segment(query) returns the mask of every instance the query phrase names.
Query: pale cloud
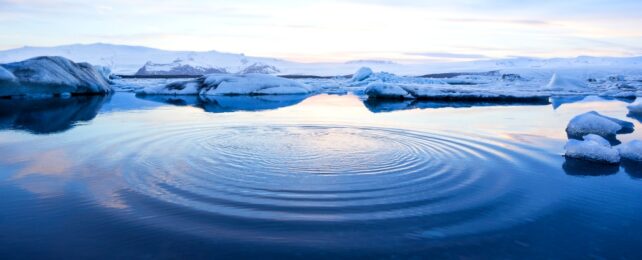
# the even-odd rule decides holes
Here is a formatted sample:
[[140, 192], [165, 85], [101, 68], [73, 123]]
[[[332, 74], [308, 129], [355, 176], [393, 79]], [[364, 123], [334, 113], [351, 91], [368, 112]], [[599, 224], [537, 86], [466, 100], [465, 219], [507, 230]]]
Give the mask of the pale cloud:
[[571, 1], [527, 0], [518, 2], [505, 0], [487, 1], [478, 0], [426, 1], [399, 0], [347, 1], [263, 1], [259, 0], [231, 1], [102, 0], [96, 1], [63, 0], [0, 0], [0, 41], [4, 49], [26, 45], [48, 46], [61, 44], [103, 42], [138, 45], [175, 50], [215, 50], [309, 61], [333, 61], [343, 59], [415, 59], [407, 54], [472, 54], [473, 58], [520, 56], [567, 56], [603, 54], [614, 55], [641, 55], [642, 37], [642, 18], [637, 12], [642, 9], [642, 2], [629, 0], [616, 2], [600, 0]]

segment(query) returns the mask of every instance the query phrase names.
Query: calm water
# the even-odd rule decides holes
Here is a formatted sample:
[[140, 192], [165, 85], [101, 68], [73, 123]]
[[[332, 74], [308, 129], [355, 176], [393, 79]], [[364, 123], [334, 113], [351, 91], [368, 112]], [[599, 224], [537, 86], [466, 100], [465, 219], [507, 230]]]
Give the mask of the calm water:
[[642, 126], [636, 118], [626, 118], [626, 101], [576, 98], [555, 99], [553, 104], [511, 104], [407, 102], [365, 102], [356, 96], [219, 97], [210, 99], [166, 97], [137, 98], [132, 94], [120, 93], [110, 97], [79, 98], [29, 101], [0, 100], [0, 258], [181, 258], [242, 257], [269, 258], [296, 257], [455, 258], [587, 258], [642, 258], [642, 165], [629, 162], [609, 167], [564, 160], [565, 125], [572, 116], [591, 110], [636, 122], [637, 133], [619, 136], [619, 142], [642, 138]]

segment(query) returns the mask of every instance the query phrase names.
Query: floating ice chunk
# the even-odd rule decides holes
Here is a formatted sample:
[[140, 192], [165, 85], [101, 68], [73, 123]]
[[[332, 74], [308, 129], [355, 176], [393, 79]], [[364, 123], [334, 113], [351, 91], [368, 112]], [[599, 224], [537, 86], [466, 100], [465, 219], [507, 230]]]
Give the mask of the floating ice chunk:
[[584, 142], [585, 141], [591, 141], [596, 143], [605, 147], [611, 147], [611, 145], [609, 142], [609, 141], [598, 135], [592, 134], [590, 134], [583, 137]]
[[164, 85], [151, 86], [138, 90], [136, 94], [151, 95], [196, 95], [199, 93], [201, 84], [199, 80], [190, 80], [184, 81], [175, 82]]
[[109, 67], [101, 66], [96, 65], [95, 67], [94, 65], [94, 69], [103, 76], [104, 79], [109, 80], [111, 79], [111, 77], [113, 74], [110, 68]]
[[587, 83], [580, 80], [572, 78], [561, 76], [555, 73], [551, 78], [548, 84], [544, 88], [544, 90], [557, 91], [563, 91], [576, 92], [584, 90], [588, 87]]
[[[17, 96], [22, 95], [37, 96], [58, 95], [63, 93], [82, 94], [103, 94], [113, 91], [107, 79], [91, 65], [87, 63], [75, 63], [63, 57], [38, 57], [19, 62], [11, 63], [2, 65], [6, 71], [11, 72], [15, 78], [14, 82], [4, 82], [0, 81], [0, 96]], [[7, 72], [1, 72], [6, 75]]]
[[595, 111], [591, 111], [577, 116], [572, 119], [567, 126], [566, 131], [570, 136], [579, 137], [589, 134], [594, 134], [605, 137], [610, 137], [614, 136], [618, 133], [632, 132], [634, 126], [633, 123], [601, 115]]
[[213, 74], [205, 76], [205, 85], [199, 94], [204, 95], [277, 95], [300, 94], [307, 94], [312, 92], [311, 87], [293, 80], [275, 76], [263, 74], [251, 74], [237, 75], [232, 76], [221, 74]]
[[642, 114], [642, 98], [638, 98], [636, 101], [628, 106], [627, 107], [631, 113]]
[[137, 94], [146, 94], [151, 95], [155, 94], [164, 95], [275, 95], [308, 94], [313, 92], [313, 88], [305, 84], [293, 80], [275, 76], [263, 74], [245, 74], [241, 75], [221, 74], [210, 74], [194, 80], [170, 83], [170, 84], [158, 86], [151, 86], [138, 91]]
[[608, 141], [601, 137], [600, 136], [591, 134], [584, 137], [583, 141], [573, 139], [569, 140], [565, 147], [565, 156], [572, 158], [603, 163], [615, 164], [620, 162], [620, 154], [618, 150], [611, 147]]
[[354, 82], [362, 81], [364, 80], [371, 76], [373, 73], [373, 72], [370, 68], [366, 67], [361, 67], [354, 75], [353, 73], [352, 80]]
[[627, 159], [637, 161], [642, 161], [642, 141], [640, 140], [634, 140], [630, 142], [619, 147], [619, 150], [621, 157]]
[[386, 83], [380, 82], [372, 82], [366, 87], [365, 94], [372, 98], [397, 99], [413, 99], [414, 97], [408, 91], [397, 84]]

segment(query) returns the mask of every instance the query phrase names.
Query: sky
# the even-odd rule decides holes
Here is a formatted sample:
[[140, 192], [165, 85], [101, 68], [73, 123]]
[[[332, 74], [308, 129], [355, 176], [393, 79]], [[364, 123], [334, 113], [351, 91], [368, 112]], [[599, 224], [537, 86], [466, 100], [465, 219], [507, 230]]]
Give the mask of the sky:
[[403, 61], [446, 60], [467, 60], [518, 57], [572, 57], [581, 55], [600, 56], [642, 56], [642, 1], [638, 0], [569, 0], [565, 1], [533, 0], [510, 1], [454, 0], [445, 1], [377, 0], [312, 1], [298, 0], [175, 1], [153, 0], [107, 0], [101, 1], [79, 0], [0, 0], [0, 50], [29, 46], [52, 46], [81, 43], [104, 43], [138, 45], [163, 49], [202, 51], [211, 50], [311, 62], [369, 59]]

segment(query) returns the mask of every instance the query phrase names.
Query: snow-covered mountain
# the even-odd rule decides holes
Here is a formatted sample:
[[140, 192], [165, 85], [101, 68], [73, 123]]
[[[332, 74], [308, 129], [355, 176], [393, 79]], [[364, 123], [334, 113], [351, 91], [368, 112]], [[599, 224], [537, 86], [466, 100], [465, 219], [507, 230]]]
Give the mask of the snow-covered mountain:
[[190, 75], [216, 72], [239, 73], [257, 73], [287, 75], [311, 75], [326, 76], [349, 75], [361, 67], [369, 67], [376, 71], [384, 71], [402, 75], [421, 75], [452, 72], [477, 72], [501, 70], [507, 73], [529, 74], [536, 73], [547, 79], [556, 71], [566, 71], [570, 70], [588, 75], [596, 71], [610, 74], [623, 72], [628, 73], [633, 70], [637, 73], [642, 67], [642, 57], [619, 58], [615, 57], [587, 57], [543, 59], [529, 58], [496, 59], [464, 62], [432, 62], [407, 64], [378, 60], [362, 60], [339, 63], [300, 63], [280, 59], [246, 56], [242, 54], [226, 53], [214, 51], [201, 52], [189, 51], [170, 51], [137, 46], [117, 45], [97, 43], [99, 44], [78, 44], [53, 47], [26, 47], [0, 51], [0, 64], [19, 61], [38, 56], [62, 56], [77, 62], [87, 62], [109, 68], [116, 74], [134, 74], [151, 75], [186, 74]]
[[85, 62], [110, 68], [114, 73], [123, 74], [133, 74], [142, 70], [150, 73], [169, 74], [172, 70], [181, 71], [193, 70], [198, 71], [224, 71], [232, 73], [264, 69], [267, 73], [278, 73], [278, 67], [291, 62], [269, 58], [251, 57], [240, 54], [225, 53], [214, 51], [201, 52], [185, 51], [170, 51], [137, 46], [100, 44], [78, 44], [53, 47], [26, 47], [4, 51], [0, 51], [0, 63], [5, 63], [19, 61], [38, 56], [62, 56], [78, 62]]

